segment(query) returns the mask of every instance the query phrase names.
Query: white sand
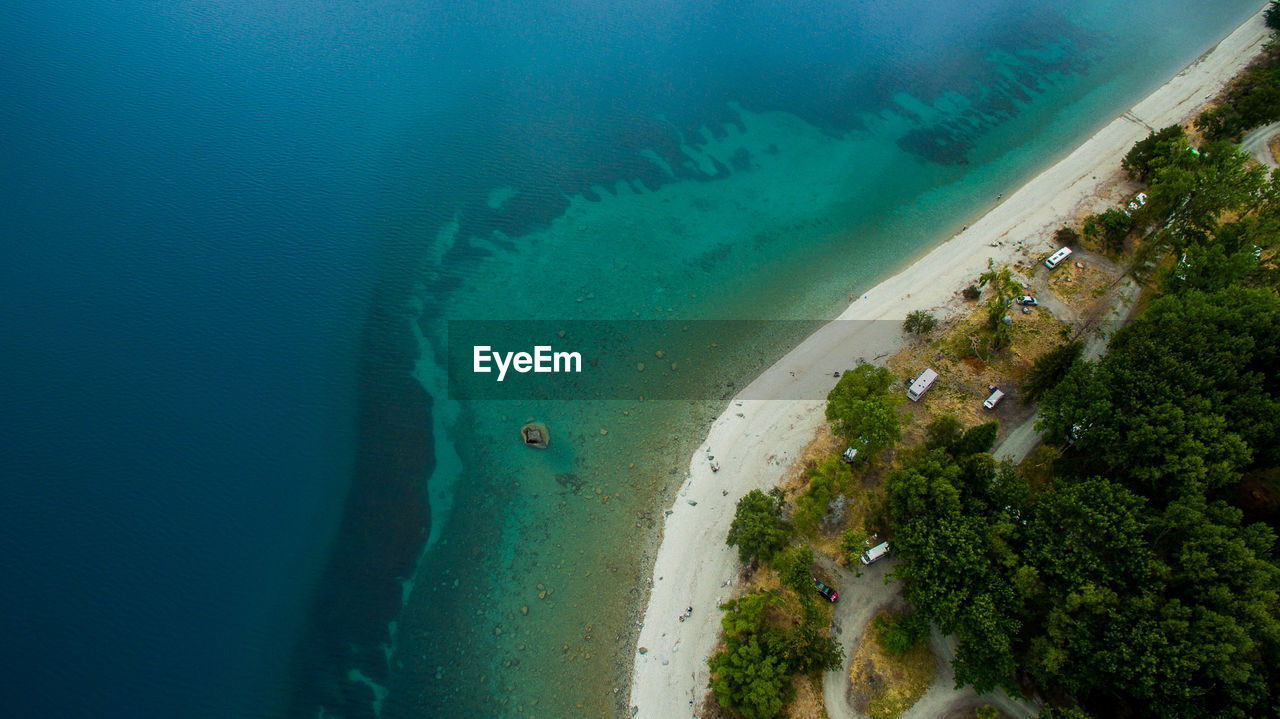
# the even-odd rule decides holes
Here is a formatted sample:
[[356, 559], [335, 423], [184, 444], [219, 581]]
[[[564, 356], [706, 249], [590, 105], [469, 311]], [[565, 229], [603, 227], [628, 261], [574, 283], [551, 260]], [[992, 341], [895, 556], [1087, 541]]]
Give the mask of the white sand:
[[[1268, 34], [1260, 11], [1205, 55], [1096, 134], [1061, 161], [1040, 174], [973, 225], [852, 303], [840, 317], [808, 338], [750, 385], [742, 397], [822, 397], [835, 382], [831, 372], [852, 367], [860, 358], [879, 362], [902, 346], [901, 320], [912, 310], [927, 307], [944, 316], [958, 309], [957, 292], [985, 270], [988, 258], [1011, 264], [1022, 255], [1016, 246], [1020, 241], [1037, 257], [1050, 252], [1052, 232], [1081, 208], [1093, 208], [1104, 184], [1115, 177], [1122, 156], [1149, 130], [1188, 120], [1258, 53]], [[737, 500], [751, 489], [776, 486], [823, 421], [823, 403], [816, 400], [732, 400], [690, 462], [689, 475], [667, 517], [652, 579], [650, 598], [641, 629], [633, 672], [630, 703], [639, 717], [667, 718], [692, 715], [690, 702], [700, 702], [708, 686], [707, 660], [719, 636], [719, 604], [734, 595], [733, 581], [740, 567], [735, 551], [724, 544]], [[678, 621], [687, 606], [694, 608], [690, 620]], [[721, 470], [712, 474], [708, 455], [713, 455]]]

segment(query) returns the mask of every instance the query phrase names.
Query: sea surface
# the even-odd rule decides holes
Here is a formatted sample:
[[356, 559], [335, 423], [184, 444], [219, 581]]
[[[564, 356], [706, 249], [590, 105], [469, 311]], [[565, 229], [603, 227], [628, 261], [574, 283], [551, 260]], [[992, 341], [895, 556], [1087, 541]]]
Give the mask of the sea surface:
[[[631, 656], [662, 515], [723, 399], [857, 294], [964, 226], [1209, 48], [1262, 5], [1244, 0], [763, 2], [525, 2], [58, 0], [0, 4], [0, 520], [0, 713], [13, 717], [341, 717], [622, 716]], [[799, 319], [677, 354], [655, 338], [647, 370], [700, 389], [686, 399], [456, 400], [447, 391], [448, 320], [493, 321], [499, 334], [520, 321], [686, 321]], [[528, 419], [546, 423], [553, 441], [544, 452], [520, 446], [517, 430]]]

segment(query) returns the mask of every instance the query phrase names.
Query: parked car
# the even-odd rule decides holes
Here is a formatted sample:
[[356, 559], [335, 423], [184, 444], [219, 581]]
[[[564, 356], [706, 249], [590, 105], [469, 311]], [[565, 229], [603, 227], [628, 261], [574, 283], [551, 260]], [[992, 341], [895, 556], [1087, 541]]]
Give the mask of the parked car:
[[1038, 302], [1034, 296], [1025, 295], [1017, 298], [1016, 302], [1020, 305], [1027, 306], [1037, 306]]
[[817, 590], [824, 598], [833, 603], [837, 602], [838, 598], [838, 592], [813, 576], [812, 580]]

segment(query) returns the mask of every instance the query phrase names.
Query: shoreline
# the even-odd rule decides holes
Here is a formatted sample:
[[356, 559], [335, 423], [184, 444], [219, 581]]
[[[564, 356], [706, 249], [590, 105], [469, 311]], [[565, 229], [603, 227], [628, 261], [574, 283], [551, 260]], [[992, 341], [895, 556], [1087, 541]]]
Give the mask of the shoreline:
[[[908, 312], [924, 308], [946, 319], [961, 308], [959, 290], [985, 270], [988, 257], [1010, 266], [1028, 249], [1033, 260], [1050, 250], [1053, 231], [1080, 210], [1108, 202], [1098, 195], [1117, 177], [1122, 156], [1151, 129], [1182, 122], [1195, 115], [1256, 56], [1269, 34], [1262, 19], [1264, 7], [1158, 88], [1008, 196], [962, 232], [943, 241], [851, 303], [836, 319], [820, 328], [763, 373], [726, 406], [692, 456], [687, 475], [665, 517], [648, 587], [649, 595], [633, 658], [628, 706], [633, 717], [667, 717], [684, 715], [706, 695], [709, 671], [706, 662], [720, 634], [718, 605], [733, 596], [740, 567], [735, 551], [724, 542], [737, 500], [751, 489], [767, 489], [780, 481], [823, 422], [825, 401], [745, 399], [740, 397], [824, 396], [835, 382], [832, 372], [843, 371], [863, 360], [878, 364], [908, 343], [899, 325]], [[693, 615], [682, 623], [678, 618], [688, 605], [693, 607]], [[721, 472], [711, 472], [710, 456], [719, 464]]]

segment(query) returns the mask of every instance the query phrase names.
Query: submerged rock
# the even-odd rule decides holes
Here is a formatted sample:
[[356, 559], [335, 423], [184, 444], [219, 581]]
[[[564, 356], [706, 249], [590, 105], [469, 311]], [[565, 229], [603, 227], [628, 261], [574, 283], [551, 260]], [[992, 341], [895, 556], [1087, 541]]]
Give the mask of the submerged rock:
[[541, 449], [545, 449], [549, 443], [549, 431], [545, 425], [541, 423], [531, 421], [523, 426], [520, 431], [522, 440], [525, 445]]

